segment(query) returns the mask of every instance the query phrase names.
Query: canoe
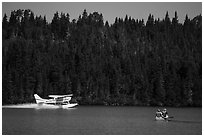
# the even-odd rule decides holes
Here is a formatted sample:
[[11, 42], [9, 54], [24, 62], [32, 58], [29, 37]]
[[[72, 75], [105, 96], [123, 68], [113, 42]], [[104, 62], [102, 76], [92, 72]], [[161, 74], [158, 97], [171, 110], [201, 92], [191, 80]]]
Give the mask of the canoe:
[[168, 120], [161, 117], [155, 117], [155, 120], [157, 121], [161, 121]]

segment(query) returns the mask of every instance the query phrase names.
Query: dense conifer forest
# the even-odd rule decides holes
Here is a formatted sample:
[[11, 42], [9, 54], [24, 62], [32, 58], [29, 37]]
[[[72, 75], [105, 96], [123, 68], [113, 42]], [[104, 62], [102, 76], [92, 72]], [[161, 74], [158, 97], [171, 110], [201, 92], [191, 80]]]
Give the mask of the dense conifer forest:
[[179, 23], [177, 13], [171, 20], [167, 11], [163, 19], [156, 19], [150, 13], [146, 22], [142, 19], [135, 19], [127, 15], [123, 18], [115, 17], [115, 23], [111, 24], [103, 20], [103, 15], [97, 12], [88, 14], [85, 9], [77, 19], [70, 20], [69, 13], [55, 13], [51, 22], [46, 21], [46, 16], [35, 16], [31, 10], [21, 10], [11, 11], [10, 16], [4, 15], [2, 21], [2, 104], [12, 104], [34, 102], [33, 94], [36, 93], [42, 97], [46, 97], [50, 94], [66, 94], [73, 93], [73, 102], [77, 101], [80, 105], [133, 105], [156, 106], [202, 106], [202, 16], [198, 15], [190, 20], [187, 14], [183, 23]]

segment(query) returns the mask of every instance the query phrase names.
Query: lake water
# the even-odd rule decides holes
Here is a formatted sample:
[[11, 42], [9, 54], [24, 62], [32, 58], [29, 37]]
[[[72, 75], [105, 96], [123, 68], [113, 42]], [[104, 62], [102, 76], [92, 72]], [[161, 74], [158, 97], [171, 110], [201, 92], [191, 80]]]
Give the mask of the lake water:
[[2, 110], [2, 134], [4, 135], [8, 134], [19, 135], [50, 135], [48, 134], [57, 135], [64, 135], [68, 134], [73, 135], [107, 135], [155, 135], [159, 134], [166, 135], [193, 135], [202, 134], [202, 108], [167, 108], [168, 112], [170, 116], [174, 116], [171, 121], [167, 122], [163, 121], [154, 121], [155, 111], [158, 109], [155, 107], [121, 107], [99, 106], [77, 106], [76, 108], [68, 109], [36, 109], [35, 105], [30, 104], [30, 105], [15, 106], [11, 107], [4, 106]]

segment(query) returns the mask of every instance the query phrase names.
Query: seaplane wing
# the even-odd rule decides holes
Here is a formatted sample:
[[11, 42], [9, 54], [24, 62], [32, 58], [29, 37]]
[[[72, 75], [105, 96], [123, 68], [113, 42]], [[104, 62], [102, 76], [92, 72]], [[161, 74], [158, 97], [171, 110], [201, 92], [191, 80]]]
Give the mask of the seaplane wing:
[[70, 94], [66, 95], [49, 95], [50, 98], [64, 98], [73, 96], [73, 94]]

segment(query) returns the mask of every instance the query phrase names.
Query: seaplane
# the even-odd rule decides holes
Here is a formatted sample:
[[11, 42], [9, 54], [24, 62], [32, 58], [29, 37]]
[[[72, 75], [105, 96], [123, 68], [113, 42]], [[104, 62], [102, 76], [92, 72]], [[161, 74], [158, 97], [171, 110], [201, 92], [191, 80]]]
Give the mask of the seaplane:
[[44, 99], [39, 96], [36, 94], [34, 94], [34, 97], [38, 106], [48, 107], [55, 108], [70, 108], [74, 107], [78, 105], [78, 103], [70, 103], [71, 97], [72, 99], [73, 94], [65, 95], [48, 95], [49, 98], [52, 98], [50, 99]]

